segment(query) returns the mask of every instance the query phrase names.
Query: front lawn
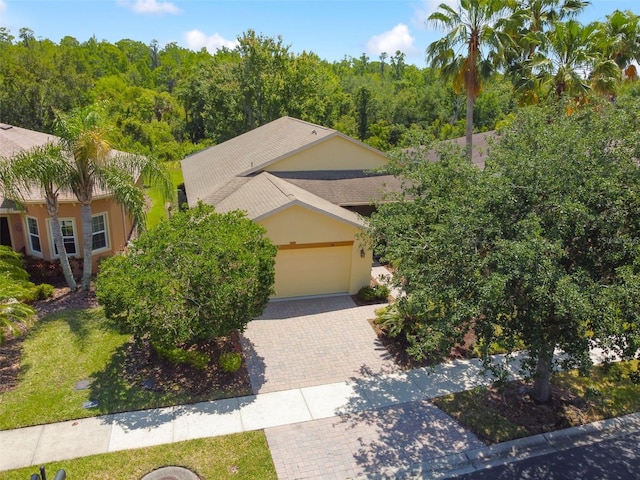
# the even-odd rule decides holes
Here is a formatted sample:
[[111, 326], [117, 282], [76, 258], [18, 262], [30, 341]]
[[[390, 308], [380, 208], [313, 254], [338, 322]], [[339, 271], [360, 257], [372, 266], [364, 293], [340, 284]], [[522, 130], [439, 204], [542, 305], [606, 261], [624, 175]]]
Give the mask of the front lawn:
[[[163, 466], [171, 465], [185, 467], [193, 471], [204, 479], [255, 479], [268, 480], [277, 478], [264, 433], [260, 431], [243, 433], [176, 443], [140, 449], [121, 451], [46, 464], [47, 478], [52, 478], [58, 469], [64, 469], [69, 479], [95, 480], [138, 480], [148, 473]], [[33, 466], [9, 471], [1, 472], [2, 478], [8, 480], [22, 480], [30, 478], [31, 474], [38, 473], [38, 466]]]
[[593, 367], [588, 376], [581, 376], [575, 371], [555, 373], [552, 378], [552, 401], [546, 405], [537, 405], [527, 394], [530, 385], [520, 381], [509, 382], [503, 389], [497, 386], [483, 387], [434, 399], [433, 403], [489, 444], [498, 443], [522, 437], [570, 427], [640, 411], [640, 383], [638, 379], [638, 361], [631, 361]]
[[[92, 309], [71, 309], [51, 314], [42, 319], [23, 341], [21, 354], [13, 353], [13, 360], [6, 358], [11, 345], [0, 346], [0, 354], [3, 364], [20, 362], [17, 377], [2, 382], [0, 386], [0, 429], [9, 429], [124, 411], [128, 411], [247, 395], [251, 393], [248, 377], [239, 377], [246, 374], [246, 369], [223, 379], [223, 383], [215, 381], [215, 359], [206, 371], [196, 373], [207, 378], [206, 388], [196, 392], [183, 382], [197, 375], [164, 363], [150, 364], [149, 355], [131, 354], [140, 351], [132, 346], [129, 336], [120, 334], [111, 328], [100, 308]], [[96, 408], [84, 408], [83, 404], [91, 400], [99, 402]], [[88, 381], [87, 389], [78, 389], [78, 382]]]

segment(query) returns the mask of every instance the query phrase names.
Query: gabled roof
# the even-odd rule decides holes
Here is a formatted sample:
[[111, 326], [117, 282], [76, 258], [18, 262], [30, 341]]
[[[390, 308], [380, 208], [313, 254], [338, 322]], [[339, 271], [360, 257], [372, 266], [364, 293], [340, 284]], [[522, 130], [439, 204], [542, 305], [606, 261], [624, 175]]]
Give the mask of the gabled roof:
[[219, 198], [215, 205], [216, 210], [222, 213], [238, 209], [245, 211], [250, 219], [257, 221], [270, 216], [292, 206], [297, 205], [316, 211], [357, 227], [362, 227], [366, 224], [358, 215], [273, 175], [267, 172], [263, 172], [256, 176], [243, 178], [244, 181], [236, 184], [236, 188], [223, 198]]
[[290, 117], [285, 116], [227, 141], [191, 155], [181, 161], [189, 203], [192, 207], [199, 200], [209, 202], [218, 189], [222, 188], [235, 177], [245, 177], [261, 171], [270, 165], [327, 139], [338, 136], [378, 153], [378, 151], [335, 130]]

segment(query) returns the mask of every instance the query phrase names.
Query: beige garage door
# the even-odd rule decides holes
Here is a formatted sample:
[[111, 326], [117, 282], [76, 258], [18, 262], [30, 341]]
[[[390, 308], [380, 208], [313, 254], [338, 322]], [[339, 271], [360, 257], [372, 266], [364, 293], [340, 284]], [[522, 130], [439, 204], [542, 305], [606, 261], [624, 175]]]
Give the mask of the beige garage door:
[[276, 260], [276, 275], [275, 286], [277, 298], [327, 294], [348, 292], [350, 283], [351, 261], [352, 246], [335, 246], [333, 247], [307, 248], [300, 248], [279, 250]]

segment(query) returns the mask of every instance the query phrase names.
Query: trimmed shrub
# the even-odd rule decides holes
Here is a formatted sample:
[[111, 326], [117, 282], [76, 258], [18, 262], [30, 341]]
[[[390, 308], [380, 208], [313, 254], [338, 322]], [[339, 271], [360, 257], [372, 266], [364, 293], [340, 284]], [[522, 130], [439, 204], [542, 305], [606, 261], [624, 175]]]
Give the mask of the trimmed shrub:
[[222, 369], [224, 371], [228, 373], [233, 373], [239, 370], [241, 366], [242, 362], [242, 356], [237, 352], [228, 352], [220, 355], [219, 361], [219, 365]]
[[357, 295], [362, 301], [366, 302], [381, 301], [385, 301], [388, 299], [390, 292], [389, 288], [385, 285], [377, 284], [373, 286], [367, 286], [363, 287], [358, 291]]

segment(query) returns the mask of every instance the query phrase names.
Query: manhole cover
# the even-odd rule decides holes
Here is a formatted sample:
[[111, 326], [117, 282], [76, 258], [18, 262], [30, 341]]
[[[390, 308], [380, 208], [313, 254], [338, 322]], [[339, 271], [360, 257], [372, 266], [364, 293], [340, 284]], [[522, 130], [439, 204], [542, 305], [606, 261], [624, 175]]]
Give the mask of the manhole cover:
[[200, 480], [198, 476], [194, 472], [182, 467], [169, 466], [157, 469], [144, 476], [141, 480]]

